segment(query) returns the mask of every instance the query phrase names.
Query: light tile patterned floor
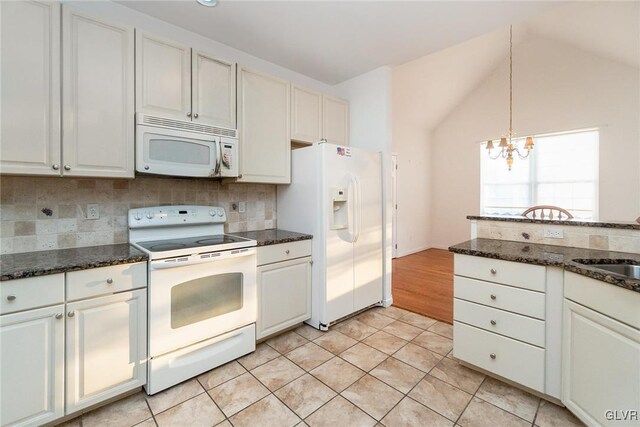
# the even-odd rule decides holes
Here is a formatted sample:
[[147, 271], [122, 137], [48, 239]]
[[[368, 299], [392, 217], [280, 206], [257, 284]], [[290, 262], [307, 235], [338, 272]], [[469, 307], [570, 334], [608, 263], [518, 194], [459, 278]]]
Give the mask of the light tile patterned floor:
[[337, 427], [352, 426], [431, 426], [492, 427], [513, 426], [564, 427], [583, 425], [565, 409], [460, 365], [450, 356], [452, 329], [450, 325], [393, 307], [372, 309], [332, 327], [329, 332], [320, 332], [306, 325], [258, 345], [255, 352], [153, 396], [141, 392], [68, 421], [65, 426], [243, 426], [286, 427], [300, 425]]

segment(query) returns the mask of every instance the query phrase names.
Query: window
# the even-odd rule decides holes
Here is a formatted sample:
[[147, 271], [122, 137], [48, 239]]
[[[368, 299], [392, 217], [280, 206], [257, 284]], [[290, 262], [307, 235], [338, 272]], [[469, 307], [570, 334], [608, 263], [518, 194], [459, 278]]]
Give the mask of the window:
[[[535, 137], [535, 148], [527, 160], [522, 160], [516, 157], [511, 171], [509, 171], [505, 160], [501, 158], [492, 161], [487, 154], [485, 144], [481, 144], [481, 213], [489, 215], [519, 215], [527, 208], [536, 205], [555, 205], [569, 210], [576, 218], [587, 219], [597, 219], [598, 163], [598, 150], [599, 134], [595, 129]], [[524, 146], [524, 140], [518, 140], [518, 147]]]

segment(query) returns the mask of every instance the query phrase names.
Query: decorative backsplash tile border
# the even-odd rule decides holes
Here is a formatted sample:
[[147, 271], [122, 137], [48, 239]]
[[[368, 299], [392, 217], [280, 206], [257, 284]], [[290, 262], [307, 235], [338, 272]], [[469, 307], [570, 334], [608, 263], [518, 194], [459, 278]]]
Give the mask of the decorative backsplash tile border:
[[[132, 180], [2, 176], [0, 180], [0, 254], [64, 248], [80, 247], [128, 242], [127, 213], [129, 209], [148, 206], [180, 204], [222, 206], [227, 212], [228, 220], [225, 228], [226, 232], [262, 230], [276, 227], [276, 185], [222, 183], [214, 180], [153, 177], [137, 177]], [[98, 204], [100, 219], [90, 220], [86, 216], [87, 204]], [[246, 202], [246, 210], [243, 214], [232, 210], [232, 203]]]
[[[633, 253], [640, 253], [640, 230], [608, 228], [590, 226], [586, 227], [571, 225], [557, 225], [483, 220], [481, 221], [471, 220], [472, 237], [495, 239], [581, 248], [597, 249]], [[560, 239], [550, 238], [544, 238], [544, 229], [557, 229], [562, 230], [564, 238]]]

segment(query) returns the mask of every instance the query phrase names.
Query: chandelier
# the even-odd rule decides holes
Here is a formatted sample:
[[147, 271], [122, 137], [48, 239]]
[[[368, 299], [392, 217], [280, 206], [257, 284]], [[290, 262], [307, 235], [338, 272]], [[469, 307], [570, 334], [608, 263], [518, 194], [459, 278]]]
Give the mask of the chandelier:
[[515, 152], [521, 160], [527, 159], [534, 147], [533, 136], [527, 136], [522, 153], [517, 145], [517, 141], [514, 139], [515, 135], [512, 124], [513, 114], [513, 27], [510, 25], [509, 67], [509, 125], [508, 136], [500, 138], [498, 145], [499, 150], [494, 156], [491, 151], [495, 148], [493, 140], [487, 140], [486, 147], [489, 157], [493, 160], [500, 158], [506, 159], [509, 171], [511, 170]]

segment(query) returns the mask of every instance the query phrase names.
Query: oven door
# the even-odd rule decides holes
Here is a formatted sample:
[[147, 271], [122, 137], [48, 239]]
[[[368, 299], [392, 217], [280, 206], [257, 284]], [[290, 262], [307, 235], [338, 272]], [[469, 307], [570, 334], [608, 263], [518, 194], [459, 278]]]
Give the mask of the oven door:
[[247, 248], [213, 253], [151, 261], [149, 265], [149, 305], [148, 309], [149, 323], [149, 357], [156, 357], [255, 322], [257, 310], [256, 297], [256, 248]]
[[196, 177], [208, 177], [213, 176], [216, 163], [218, 144], [216, 137], [192, 132], [141, 125], [137, 125], [136, 132], [136, 168], [138, 172], [164, 175]]

